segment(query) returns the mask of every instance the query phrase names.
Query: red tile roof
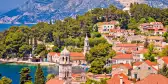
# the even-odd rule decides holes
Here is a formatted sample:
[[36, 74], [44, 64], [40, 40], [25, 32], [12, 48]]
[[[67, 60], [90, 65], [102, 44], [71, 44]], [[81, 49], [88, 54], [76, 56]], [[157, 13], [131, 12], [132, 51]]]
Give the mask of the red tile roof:
[[75, 52], [70, 52], [70, 56], [75, 57], [84, 57], [84, 54], [83, 53]]
[[164, 56], [166, 57], [162, 57], [162, 59], [167, 65], [168, 63], [168, 56]]
[[138, 54], [143, 54], [147, 52], [148, 50], [149, 49], [145, 49], [141, 50], [134, 52]]
[[74, 60], [85, 60], [85, 57], [83, 53], [75, 52], [71, 52], [70, 55], [71, 59]]
[[133, 58], [132, 54], [119, 54], [115, 56], [114, 59], [133, 59]]
[[133, 67], [129, 64], [116, 64], [111, 66], [113, 67], [111, 68], [120, 68], [118, 67], [123, 66], [129, 69], [131, 69]]
[[114, 77], [117, 76], [123, 77], [124, 79], [128, 79], [128, 75], [127, 77], [126, 75], [122, 73], [120, 74], [115, 74]]
[[168, 84], [168, 78], [165, 77], [159, 74], [152, 74], [148, 76], [144, 79], [134, 84]]
[[118, 44], [115, 46], [120, 47], [137, 47], [137, 44]]
[[[107, 84], [120, 84], [120, 77], [122, 76], [119, 75], [117, 75], [112, 78], [108, 80], [107, 79]], [[131, 81], [124, 77], [123, 76], [123, 81], [124, 83], [122, 84], [131, 84]]]
[[153, 24], [157, 25], [155, 24], [160, 25], [164, 25], [160, 22], [152, 22], [149, 24], [155, 25]]
[[132, 65], [137, 66], [138, 66], [142, 64], [144, 62], [136, 62]]
[[61, 54], [54, 52], [49, 52], [48, 54], [51, 56], [55, 56], [57, 54], [59, 57], [60, 55]]
[[154, 62], [149, 61], [151, 60], [146, 60], [145, 63], [146, 63], [150, 66], [154, 66], [158, 64]]
[[[158, 65], [157, 64], [157, 63], [149, 61], [150, 60], [146, 60], [145, 63], [151, 67], [155, 70], [157, 70], [154, 66]], [[138, 66], [144, 63], [144, 62], [137, 62], [133, 64], [135, 65], [133, 66]]]
[[56, 78], [54, 79], [49, 80], [46, 84], [64, 84], [64, 81], [60, 80], [59, 80]]

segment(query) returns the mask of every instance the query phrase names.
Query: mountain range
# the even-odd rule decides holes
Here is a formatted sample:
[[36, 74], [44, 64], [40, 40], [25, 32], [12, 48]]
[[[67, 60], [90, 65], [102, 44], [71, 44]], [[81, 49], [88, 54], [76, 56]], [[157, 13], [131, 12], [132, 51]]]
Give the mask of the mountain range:
[[[115, 5], [118, 8], [122, 8], [124, 7], [122, 3], [125, 0], [29, 0], [24, 3], [24, 4], [17, 8], [15, 8], [6, 13], [0, 15], [0, 23], [35, 23], [45, 21], [45, 22], [49, 22], [50, 20], [54, 20], [63, 19], [66, 17], [74, 17], [79, 14], [83, 14], [89, 10], [94, 8], [99, 7], [103, 8], [107, 7], [111, 4]], [[151, 6], [161, 8], [167, 8], [168, 6], [168, 0], [138, 0], [142, 3], [145, 3], [150, 5]]]

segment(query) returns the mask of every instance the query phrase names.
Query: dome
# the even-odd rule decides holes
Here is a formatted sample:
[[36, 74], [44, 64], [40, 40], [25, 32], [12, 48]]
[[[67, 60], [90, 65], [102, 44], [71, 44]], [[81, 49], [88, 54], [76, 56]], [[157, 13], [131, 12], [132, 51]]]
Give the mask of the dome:
[[61, 51], [61, 56], [69, 56], [70, 54], [70, 53], [66, 48], [66, 46], [62, 52]]

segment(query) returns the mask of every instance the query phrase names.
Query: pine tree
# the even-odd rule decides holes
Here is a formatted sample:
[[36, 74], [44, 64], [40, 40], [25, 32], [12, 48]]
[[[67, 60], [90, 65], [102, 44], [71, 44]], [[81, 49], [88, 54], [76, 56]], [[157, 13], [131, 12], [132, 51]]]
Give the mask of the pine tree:
[[45, 78], [41, 67], [39, 63], [39, 65], [37, 67], [35, 75], [35, 80], [34, 84], [45, 84]]
[[32, 79], [30, 75], [30, 69], [28, 68], [22, 68], [20, 72], [20, 84], [24, 84], [28, 82], [31, 82], [31, 78]]

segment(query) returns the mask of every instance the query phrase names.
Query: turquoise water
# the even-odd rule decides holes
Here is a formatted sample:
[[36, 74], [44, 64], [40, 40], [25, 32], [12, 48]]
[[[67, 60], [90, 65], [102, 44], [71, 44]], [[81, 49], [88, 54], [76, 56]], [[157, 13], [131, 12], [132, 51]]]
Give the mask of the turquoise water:
[[0, 24], [0, 32], [4, 31], [8, 29], [12, 26], [18, 26], [25, 25], [30, 27], [36, 24]]
[[[32, 81], [34, 81], [34, 75], [36, 70], [36, 66], [30, 65], [32, 66], [24, 65], [10, 64], [0, 64], [0, 74], [3, 76], [5, 76], [11, 79], [12, 79], [12, 84], [19, 84], [20, 74], [19, 73], [22, 68], [26, 67], [30, 68], [31, 72], [30, 74], [32, 78]], [[42, 67], [45, 77], [48, 76], [46, 75], [50, 73], [58, 75], [58, 67], [57, 66], [49, 67], [43, 67], [45, 66]]]
[[[22, 68], [27, 67], [31, 70], [31, 73], [30, 74], [32, 78], [32, 81], [34, 81], [34, 77], [36, 69], [36, 66], [34, 65], [21, 64], [17, 65], [19, 64], [14, 64], [15, 63], [11, 64], [0, 64], [0, 74], [3, 76], [5, 76], [11, 79], [12, 79], [12, 84], [19, 84], [20, 76], [20, 74], [19, 73]], [[42, 67], [45, 77], [49, 74], [53, 74], [58, 75], [59, 71], [59, 67], [57, 66], [42, 66]], [[73, 67], [72, 70], [73, 73], [79, 73], [87, 71], [82, 68], [78, 67], [77, 67]]]

